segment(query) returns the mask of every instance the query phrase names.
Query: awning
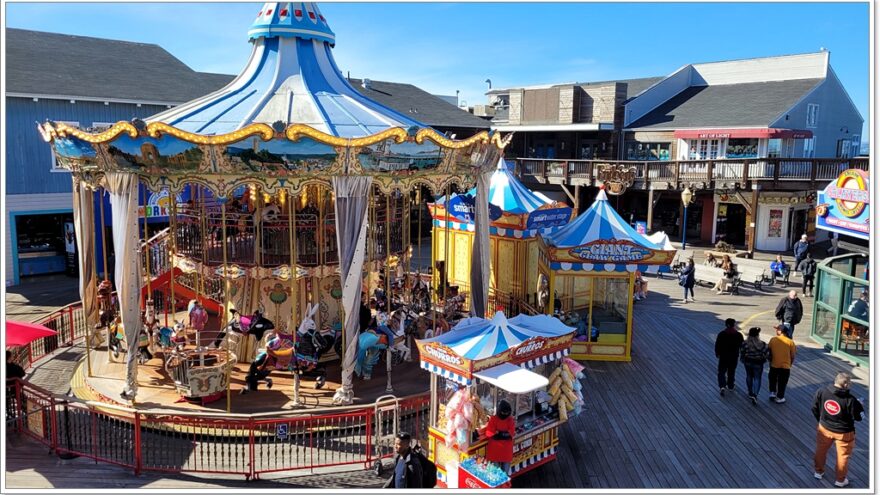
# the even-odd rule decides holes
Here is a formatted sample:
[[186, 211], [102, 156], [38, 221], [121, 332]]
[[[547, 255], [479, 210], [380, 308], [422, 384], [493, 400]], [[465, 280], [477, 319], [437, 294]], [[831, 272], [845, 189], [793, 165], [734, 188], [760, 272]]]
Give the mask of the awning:
[[781, 139], [787, 138], [798, 139], [805, 139], [813, 137], [812, 131], [806, 130], [783, 129], [771, 128], [742, 128], [738, 129], [693, 129], [677, 130], [673, 133], [675, 138], [708, 139], [738, 138]]
[[508, 392], [516, 394], [524, 394], [545, 387], [549, 385], [549, 380], [543, 376], [523, 368], [507, 363], [502, 364], [479, 372], [474, 373], [474, 376]]

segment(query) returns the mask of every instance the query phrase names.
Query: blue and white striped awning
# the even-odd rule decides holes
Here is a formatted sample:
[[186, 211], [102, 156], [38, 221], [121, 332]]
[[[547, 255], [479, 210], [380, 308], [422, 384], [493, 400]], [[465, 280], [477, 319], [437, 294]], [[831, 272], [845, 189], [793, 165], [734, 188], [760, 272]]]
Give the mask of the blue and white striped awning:
[[420, 361], [421, 368], [438, 375], [466, 386], [471, 386], [472, 380], [446, 369], [425, 361]]
[[549, 262], [550, 270], [557, 271], [564, 271], [607, 272], [634, 272], [638, 270], [643, 273], [671, 273], [670, 267], [666, 265], [650, 265], [628, 264], [615, 264], [611, 263], [605, 264], [597, 263], [595, 264], [589, 263]]
[[203, 135], [218, 135], [232, 132], [254, 123], [306, 124], [329, 135], [347, 138], [368, 136], [395, 127], [427, 127], [413, 119], [368, 98], [352, 87], [337, 67], [331, 51], [336, 37], [315, 4], [306, 2], [269, 2], [262, 7], [248, 34], [253, 44], [251, 56], [246, 66], [238, 76], [226, 86], [212, 93], [150, 117], [147, 122], [163, 122], [182, 130]]
[[520, 367], [527, 369], [531, 369], [540, 365], [548, 363], [562, 358], [569, 355], [570, 350], [567, 348], [561, 350], [529, 360], [520, 364]]
[[574, 332], [574, 328], [565, 325], [557, 319], [546, 315], [533, 316], [521, 315], [508, 320], [500, 310], [491, 320], [475, 317], [465, 318], [449, 331], [441, 335], [422, 341], [427, 343], [436, 342], [448, 348], [457, 355], [468, 360], [479, 360], [500, 354], [523, 343], [528, 340], [536, 337], [555, 338]]
[[[516, 176], [511, 173], [501, 157], [496, 169], [491, 178], [489, 192], [489, 203], [496, 206], [506, 213], [515, 214], [528, 214], [554, 201], [539, 192], [530, 190], [521, 183]], [[463, 194], [476, 197], [476, 187]], [[436, 199], [436, 204], [445, 204], [445, 195]]]
[[[545, 235], [551, 233], [554, 229], [553, 227], [538, 229], [532, 229], [522, 230], [511, 228], [502, 228], [494, 226], [490, 226], [490, 235], [516, 239], [528, 239], [536, 237], [538, 235]], [[474, 232], [476, 227], [473, 223], [469, 223], [454, 221], [450, 221], [446, 222], [441, 219], [433, 219], [433, 225], [441, 229], [448, 228], [454, 230]]]

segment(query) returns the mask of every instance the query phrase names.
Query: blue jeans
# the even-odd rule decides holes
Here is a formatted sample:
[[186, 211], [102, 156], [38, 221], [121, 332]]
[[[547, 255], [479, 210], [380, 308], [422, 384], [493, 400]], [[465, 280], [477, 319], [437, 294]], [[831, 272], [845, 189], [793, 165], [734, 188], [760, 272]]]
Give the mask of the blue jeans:
[[757, 397], [760, 391], [763, 371], [763, 363], [752, 363], [746, 362], [744, 365], [746, 373], [746, 382], [749, 395]]
[[685, 286], [683, 287], [684, 291], [684, 299], [687, 299], [688, 292], [690, 292], [691, 296], [691, 298], [694, 298], [694, 292], [693, 287], [687, 287]]

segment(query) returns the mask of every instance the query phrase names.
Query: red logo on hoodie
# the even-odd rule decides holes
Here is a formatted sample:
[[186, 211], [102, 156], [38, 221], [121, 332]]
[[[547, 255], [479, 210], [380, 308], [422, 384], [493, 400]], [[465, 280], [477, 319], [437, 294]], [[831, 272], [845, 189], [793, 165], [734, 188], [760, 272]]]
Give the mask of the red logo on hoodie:
[[841, 411], [841, 407], [837, 401], [831, 400], [826, 400], [823, 405], [826, 412], [831, 415], [837, 415]]

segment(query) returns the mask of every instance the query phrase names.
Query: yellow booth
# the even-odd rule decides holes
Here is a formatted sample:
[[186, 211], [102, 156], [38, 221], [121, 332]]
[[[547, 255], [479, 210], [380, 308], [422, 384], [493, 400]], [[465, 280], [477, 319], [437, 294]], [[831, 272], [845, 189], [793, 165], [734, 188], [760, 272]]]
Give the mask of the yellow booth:
[[538, 263], [538, 309], [557, 316], [567, 324], [578, 329], [570, 353], [574, 359], [626, 361], [631, 360], [633, 294], [636, 272], [667, 271], [675, 255], [675, 250], [666, 250], [639, 234], [615, 212], [609, 203], [604, 188], [600, 188], [597, 198], [593, 205], [576, 219], [565, 226], [538, 237], [539, 258]]
[[[534, 293], [537, 286], [538, 252], [536, 237], [542, 233], [549, 233], [553, 228], [567, 224], [571, 219], [573, 210], [565, 204], [553, 201], [540, 193], [529, 190], [509, 171], [502, 158], [491, 178], [489, 190], [490, 238], [490, 275], [489, 279], [490, 313], [498, 309], [510, 310], [511, 301], [516, 300], [534, 303], [528, 296]], [[471, 260], [475, 226], [473, 209], [476, 193], [475, 188], [465, 193], [441, 197], [428, 206], [433, 219], [432, 240], [432, 260], [434, 268], [434, 286], [441, 298], [450, 294], [444, 288], [451, 287], [452, 295], [470, 293]]]

